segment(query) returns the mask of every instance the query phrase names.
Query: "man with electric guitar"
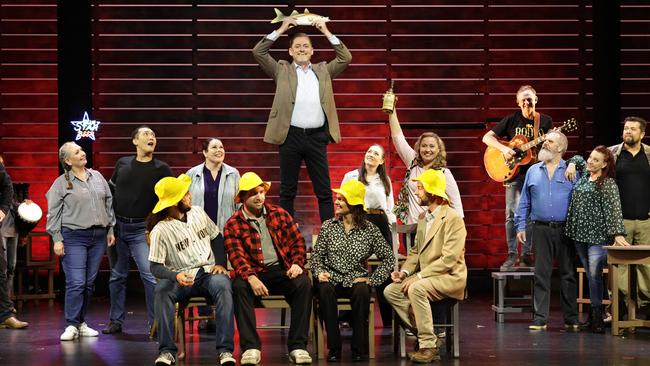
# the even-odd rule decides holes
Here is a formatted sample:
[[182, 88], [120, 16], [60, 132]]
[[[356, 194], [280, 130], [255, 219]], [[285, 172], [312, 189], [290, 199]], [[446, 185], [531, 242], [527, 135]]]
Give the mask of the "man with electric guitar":
[[[495, 154], [497, 158], [488, 158], [490, 151], [486, 151], [485, 162], [486, 168], [492, 179], [505, 183], [505, 221], [508, 256], [501, 268], [509, 269], [514, 266], [518, 259], [518, 244], [514, 219], [528, 165], [536, 162], [536, 145], [523, 151], [517, 148], [521, 145], [533, 140], [546, 133], [552, 126], [552, 120], [550, 116], [536, 112], [536, 105], [538, 101], [535, 89], [529, 85], [522, 85], [517, 92], [516, 101], [520, 110], [504, 118], [491, 130], [484, 135], [482, 140]], [[522, 252], [521, 263], [527, 266], [534, 266], [534, 261], [532, 255], [532, 236], [529, 232], [528, 239], [522, 245]], [[497, 138], [506, 138], [510, 142], [502, 142]], [[495, 173], [490, 172], [495, 169]]]

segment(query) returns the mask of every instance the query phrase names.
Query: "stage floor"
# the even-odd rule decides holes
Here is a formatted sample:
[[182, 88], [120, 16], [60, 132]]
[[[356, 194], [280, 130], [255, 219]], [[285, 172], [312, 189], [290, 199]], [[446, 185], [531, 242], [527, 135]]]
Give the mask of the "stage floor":
[[[622, 337], [611, 337], [608, 328], [605, 336], [588, 333], [568, 333], [564, 331], [562, 318], [554, 298], [549, 329], [544, 332], [532, 332], [527, 329], [530, 319], [529, 315], [517, 314], [506, 316], [506, 323], [496, 324], [491, 307], [491, 297], [484, 295], [463, 302], [460, 309], [461, 318], [460, 359], [454, 359], [442, 350], [442, 365], [551, 365], [650, 365], [650, 330], [640, 329], [634, 334]], [[59, 342], [59, 336], [65, 326], [60, 302], [50, 309], [43, 300], [39, 305], [31, 303], [26, 305], [20, 314], [20, 319], [31, 322], [27, 330], [0, 329], [0, 366], [31, 365], [152, 365], [157, 353], [157, 343], [149, 339], [147, 325], [144, 320], [144, 304], [137, 298], [130, 298], [128, 307], [134, 311], [128, 313], [123, 334], [111, 336], [100, 334], [99, 338], [84, 338], [79, 341]], [[188, 354], [185, 360], [178, 361], [178, 365], [216, 365], [213, 334], [194, 331], [188, 346]], [[376, 359], [354, 365], [410, 365], [410, 361], [398, 358], [393, 354], [390, 328], [381, 328], [381, 320], [376, 310]], [[285, 365], [289, 363], [286, 357], [286, 334], [279, 330], [264, 330], [259, 333], [263, 336], [262, 365]], [[91, 304], [88, 322], [91, 327], [100, 330], [106, 325], [108, 310], [107, 298], [98, 298]], [[258, 319], [259, 323], [269, 324], [278, 322], [280, 317], [278, 310], [263, 310]], [[345, 330], [344, 357], [348, 356], [350, 331]], [[408, 340], [408, 349], [412, 349], [413, 337]], [[325, 365], [326, 361], [315, 361], [313, 365]], [[338, 365], [353, 364], [345, 360]], [[239, 351], [235, 350], [237, 360]]]

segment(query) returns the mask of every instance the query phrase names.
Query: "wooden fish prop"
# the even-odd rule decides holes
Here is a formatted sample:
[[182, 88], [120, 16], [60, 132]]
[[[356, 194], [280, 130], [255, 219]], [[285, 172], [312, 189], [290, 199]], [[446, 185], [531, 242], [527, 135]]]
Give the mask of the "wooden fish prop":
[[327, 22], [330, 21], [329, 17], [325, 17], [314, 13], [310, 13], [306, 8], [302, 14], [294, 10], [289, 16], [285, 16], [279, 9], [275, 8], [274, 9], [276, 16], [270, 23], [276, 23], [281, 22], [285, 19], [289, 17], [293, 17], [296, 21], [298, 25], [308, 26], [313, 24], [314, 22], [319, 21]]

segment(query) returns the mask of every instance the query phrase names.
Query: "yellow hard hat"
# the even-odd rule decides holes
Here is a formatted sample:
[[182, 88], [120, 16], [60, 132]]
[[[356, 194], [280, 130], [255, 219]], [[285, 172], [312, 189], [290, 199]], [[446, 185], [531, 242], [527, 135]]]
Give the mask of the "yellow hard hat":
[[177, 177], [164, 177], [157, 182], [155, 186], [155, 192], [159, 199], [158, 202], [152, 211], [152, 213], [156, 213], [166, 208], [176, 205], [185, 195], [188, 191], [191, 183], [191, 179], [187, 174], [182, 174]]
[[443, 198], [448, 201], [450, 201], [445, 191], [446, 189], [446, 179], [444, 174], [441, 170], [433, 169], [428, 169], [421, 174], [421, 175], [417, 177], [412, 179], [412, 181], [417, 181], [421, 182], [426, 192], [439, 197]]
[[344, 196], [349, 206], [361, 205], [366, 212], [365, 203], [365, 195], [366, 189], [364, 184], [357, 180], [349, 180], [341, 185], [340, 189], [332, 189], [333, 192], [340, 194]]
[[238, 193], [234, 198], [235, 203], [240, 203], [241, 201], [239, 197], [241, 192], [247, 192], [261, 185], [263, 185], [266, 192], [270, 189], [271, 183], [270, 181], [263, 181], [256, 173], [252, 172], [245, 172], [241, 177], [239, 183], [239, 189]]

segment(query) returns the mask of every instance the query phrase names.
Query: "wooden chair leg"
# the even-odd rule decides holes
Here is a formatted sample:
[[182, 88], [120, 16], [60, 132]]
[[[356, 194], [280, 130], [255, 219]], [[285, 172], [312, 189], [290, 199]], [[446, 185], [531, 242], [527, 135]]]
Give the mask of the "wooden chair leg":
[[372, 301], [371, 303], [370, 301], [369, 323], [368, 321], [369, 327], [368, 331], [369, 341], [369, 358], [374, 360], [375, 356], [375, 313], [374, 309], [375, 305]]
[[459, 303], [457, 302], [453, 307], [452, 312], [453, 310], [453, 341], [454, 345], [453, 350], [454, 358], [459, 358], [460, 353], [459, 344], [460, 331], [459, 310]]
[[177, 334], [179, 351], [177, 355], [177, 359], [183, 359], [185, 356], [186, 347], [185, 346], [185, 326], [184, 315], [185, 309], [179, 309], [179, 305], [176, 303], [175, 318], [175, 329]]
[[149, 337], [150, 339], [154, 339], [156, 335], [157, 329], [157, 321], [154, 319], [151, 327]]

